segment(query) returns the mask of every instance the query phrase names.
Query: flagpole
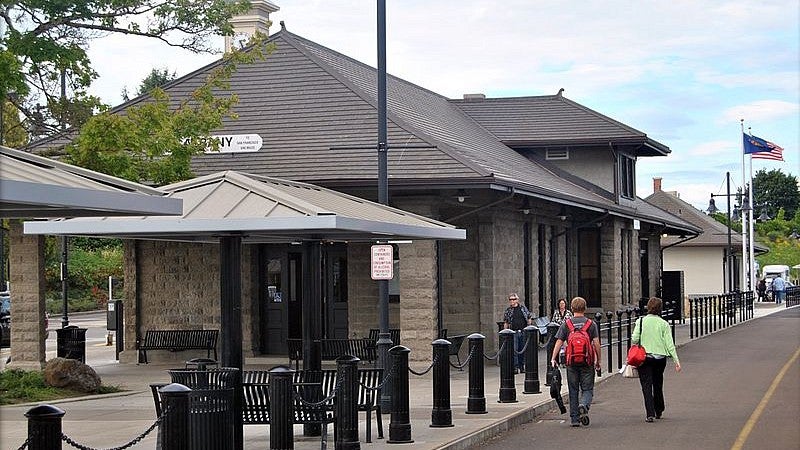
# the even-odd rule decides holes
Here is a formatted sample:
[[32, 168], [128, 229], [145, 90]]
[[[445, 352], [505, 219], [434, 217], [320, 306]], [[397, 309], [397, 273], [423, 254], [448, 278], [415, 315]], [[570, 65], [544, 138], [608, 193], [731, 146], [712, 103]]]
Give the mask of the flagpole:
[[753, 199], [754, 184], [753, 186], [752, 154], [749, 154], [749, 172], [750, 188], [749, 192], [750, 216], [748, 225], [749, 227], [749, 249], [750, 279], [754, 281], [757, 276], [755, 265], [754, 250], [754, 223], [753, 214], [755, 211], [755, 205]]
[[[742, 189], [743, 189], [740, 208], [741, 208], [741, 227], [742, 249], [742, 266], [741, 270], [742, 282], [742, 291], [748, 291], [752, 290], [752, 279], [749, 277], [750, 271], [748, 267], [750, 260], [747, 251], [747, 216], [748, 212], [744, 207], [745, 201], [745, 197], [747, 194], [747, 185], [745, 181], [745, 152], [744, 143], [742, 143]], [[740, 119], [740, 122], [742, 134], [744, 133], [744, 127], [743, 125], [744, 119]], [[747, 289], [744, 289], [745, 285]]]

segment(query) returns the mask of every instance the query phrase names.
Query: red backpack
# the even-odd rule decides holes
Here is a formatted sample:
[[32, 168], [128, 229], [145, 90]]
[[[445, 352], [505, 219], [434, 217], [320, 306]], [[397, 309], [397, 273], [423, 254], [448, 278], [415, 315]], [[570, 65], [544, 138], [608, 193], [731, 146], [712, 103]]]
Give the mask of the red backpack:
[[576, 329], [571, 319], [568, 319], [566, 322], [569, 332], [566, 343], [566, 365], [571, 366], [582, 365], [593, 366], [595, 359], [595, 350], [588, 332], [592, 324], [591, 319], [588, 319], [581, 328]]

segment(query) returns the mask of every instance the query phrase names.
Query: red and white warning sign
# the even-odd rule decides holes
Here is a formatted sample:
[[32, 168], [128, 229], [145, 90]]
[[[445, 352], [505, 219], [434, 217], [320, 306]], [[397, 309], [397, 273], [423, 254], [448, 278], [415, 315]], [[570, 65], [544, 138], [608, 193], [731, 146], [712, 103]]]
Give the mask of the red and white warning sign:
[[392, 245], [373, 245], [371, 248], [371, 278], [374, 280], [389, 280], [393, 278], [393, 249]]

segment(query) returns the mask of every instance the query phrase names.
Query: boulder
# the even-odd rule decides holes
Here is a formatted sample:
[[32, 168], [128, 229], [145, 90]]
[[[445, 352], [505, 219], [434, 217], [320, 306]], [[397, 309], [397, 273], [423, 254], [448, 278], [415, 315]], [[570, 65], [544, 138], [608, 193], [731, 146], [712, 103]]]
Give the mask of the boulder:
[[55, 387], [65, 388], [88, 393], [96, 393], [101, 385], [101, 380], [93, 368], [77, 360], [57, 357], [48, 361], [47, 362], [43, 372], [44, 380], [47, 385]]

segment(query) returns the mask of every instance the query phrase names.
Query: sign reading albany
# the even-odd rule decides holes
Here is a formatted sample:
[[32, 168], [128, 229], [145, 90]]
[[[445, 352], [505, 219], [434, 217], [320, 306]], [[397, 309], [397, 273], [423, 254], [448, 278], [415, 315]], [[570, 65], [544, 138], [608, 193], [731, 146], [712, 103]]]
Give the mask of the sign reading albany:
[[371, 248], [371, 278], [374, 280], [389, 280], [393, 278], [393, 249], [392, 245], [373, 245]]
[[262, 137], [258, 134], [237, 134], [235, 135], [215, 135], [211, 137], [219, 141], [218, 151], [221, 153], [256, 152], [260, 150], [263, 144]]

